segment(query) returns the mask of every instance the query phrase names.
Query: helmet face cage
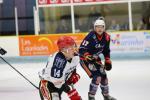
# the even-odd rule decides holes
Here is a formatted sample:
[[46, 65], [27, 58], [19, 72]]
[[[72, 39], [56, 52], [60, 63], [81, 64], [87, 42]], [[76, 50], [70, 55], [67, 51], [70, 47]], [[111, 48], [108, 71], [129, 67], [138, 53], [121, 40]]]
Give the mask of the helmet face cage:
[[67, 52], [67, 53], [71, 51], [73, 51], [73, 53], [77, 53], [78, 49], [77, 51], [77, 46], [75, 45], [71, 45], [73, 46], [69, 46], [65, 48], [63, 48], [60, 50]]

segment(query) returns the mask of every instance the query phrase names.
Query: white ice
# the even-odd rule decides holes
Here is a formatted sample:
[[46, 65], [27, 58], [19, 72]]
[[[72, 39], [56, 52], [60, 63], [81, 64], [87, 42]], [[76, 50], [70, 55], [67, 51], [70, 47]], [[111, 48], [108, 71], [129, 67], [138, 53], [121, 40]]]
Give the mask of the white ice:
[[[110, 92], [111, 95], [117, 98], [117, 100], [150, 100], [150, 59], [146, 59], [148, 60], [113, 60], [113, 69], [109, 72], [107, 72], [109, 80]], [[23, 78], [7, 64], [0, 64], [0, 100], [40, 100], [39, 93], [38, 95], [38, 90], [35, 88]], [[12, 63], [13, 66], [37, 86], [38, 86], [39, 80], [37, 72], [46, 66], [46, 62], [42, 62], [32, 63], [33, 62], [26, 63], [22, 63], [18, 61], [20, 63]], [[87, 97], [88, 90], [89, 86], [91, 80], [88, 78], [86, 74], [80, 66], [78, 66], [78, 72], [81, 76], [80, 80], [75, 86], [81, 96], [82, 96], [83, 100], [88, 100]], [[103, 100], [100, 88], [99, 88], [96, 95], [96, 100]], [[62, 95], [62, 100], [69, 100], [66, 94], [64, 92]]]

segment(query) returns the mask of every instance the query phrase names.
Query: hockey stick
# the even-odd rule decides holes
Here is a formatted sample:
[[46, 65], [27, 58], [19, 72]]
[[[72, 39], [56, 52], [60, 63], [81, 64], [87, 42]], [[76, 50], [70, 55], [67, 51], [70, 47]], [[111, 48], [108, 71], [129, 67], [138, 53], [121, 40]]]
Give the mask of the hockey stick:
[[27, 81], [33, 86], [37, 89], [40, 89], [28, 79], [20, 72], [8, 62], [2, 57], [0, 55], [0, 58], [12, 68], [19, 74]]

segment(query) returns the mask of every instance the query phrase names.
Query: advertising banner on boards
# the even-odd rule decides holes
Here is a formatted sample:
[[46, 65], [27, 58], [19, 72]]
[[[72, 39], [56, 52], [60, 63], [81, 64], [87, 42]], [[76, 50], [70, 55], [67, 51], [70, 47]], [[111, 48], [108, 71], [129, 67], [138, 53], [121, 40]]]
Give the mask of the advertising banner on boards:
[[[19, 46], [20, 56], [28, 56], [43, 55], [49, 55], [57, 51], [58, 51], [57, 45], [57, 41], [60, 36], [62, 36], [62, 34], [56, 34], [54, 35], [49, 35], [41, 36], [43, 35], [37, 36], [20, 36], [19, 39]], [[84, 34], [66, 34], [70, 36], [76, 41], [77, 45], [78, 47], [85, 36]]]

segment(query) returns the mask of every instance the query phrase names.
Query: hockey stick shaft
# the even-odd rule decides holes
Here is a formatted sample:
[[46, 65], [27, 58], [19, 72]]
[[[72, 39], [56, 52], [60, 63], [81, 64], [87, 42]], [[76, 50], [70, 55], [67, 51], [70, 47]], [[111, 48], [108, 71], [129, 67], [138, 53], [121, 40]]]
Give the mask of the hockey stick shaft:
[[2, 57], [0, 55], [0, 58], [12, 68], [20, 75], [33, 86], [37, 89], [40, 89], [28, 79], [20, 72], [8, 62]]

